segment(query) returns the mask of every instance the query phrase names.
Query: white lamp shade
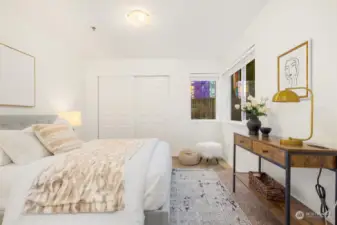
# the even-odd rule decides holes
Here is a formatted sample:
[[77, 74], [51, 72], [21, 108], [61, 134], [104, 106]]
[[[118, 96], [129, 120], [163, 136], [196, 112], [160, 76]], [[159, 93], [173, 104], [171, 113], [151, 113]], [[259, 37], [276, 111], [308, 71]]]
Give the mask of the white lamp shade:
[[66, 120], [70, 123], [73, 127], [80, 126], [82, 125], [81, 112], [77, 111], [73, 111], [69, 112], [61, 112], [57, 115], [59, 115], [59, 118]]

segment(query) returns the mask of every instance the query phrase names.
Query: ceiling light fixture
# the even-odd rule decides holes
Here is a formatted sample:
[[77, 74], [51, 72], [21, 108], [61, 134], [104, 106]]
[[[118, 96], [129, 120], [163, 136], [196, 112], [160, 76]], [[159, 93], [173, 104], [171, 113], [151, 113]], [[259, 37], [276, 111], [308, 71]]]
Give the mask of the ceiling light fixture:
[[130, 12], [126, 15], [127, 20], [132, 24], [136, 26], [142, 26], [148, 24], [150, 19], [150, 15], [148, 13], [141, 10], [134, 10]]

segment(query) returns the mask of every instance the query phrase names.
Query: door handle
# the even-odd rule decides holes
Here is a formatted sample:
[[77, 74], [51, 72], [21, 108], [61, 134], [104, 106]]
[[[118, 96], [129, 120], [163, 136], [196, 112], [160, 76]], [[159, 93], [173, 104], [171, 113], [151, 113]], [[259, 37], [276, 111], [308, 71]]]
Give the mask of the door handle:
[[268, 153], [269, 151], [264, 149], [263, 148], [262, 153]]

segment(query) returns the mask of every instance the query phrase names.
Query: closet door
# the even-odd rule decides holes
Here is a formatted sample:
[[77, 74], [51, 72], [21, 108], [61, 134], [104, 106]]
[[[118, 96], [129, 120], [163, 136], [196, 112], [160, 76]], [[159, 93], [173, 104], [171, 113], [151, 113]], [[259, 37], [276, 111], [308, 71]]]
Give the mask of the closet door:
[[169, 100], [169, 76], [136, 76], [134, 82], [135, 80], [135, 113], [136, 111], [135, 120], [135, 137], [140, 138], [163, 138], [168, 135], [166, 134], [167, 120], [167, 116]]
[[133, 77], [124, 76], [112, 76], [110, 77], [99, 77], [98, 84], [98, 124], [99, 138], [103, 139], [106, 138], [133, 138], [135, 134], [134, 131], [134, 109], [133, 111], [134, 104]]

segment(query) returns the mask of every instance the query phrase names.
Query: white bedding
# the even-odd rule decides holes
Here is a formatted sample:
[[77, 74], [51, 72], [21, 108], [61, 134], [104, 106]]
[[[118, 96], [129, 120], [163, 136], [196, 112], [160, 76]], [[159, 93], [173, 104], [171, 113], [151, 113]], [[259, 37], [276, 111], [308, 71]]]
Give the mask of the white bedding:
[[[169, 188], [170, 187], [172, 166], [171, 154], [171, 150], [169, 144], [165, 142], [160, 141], [157, 145], [151, 159], [148, 170], [146, 178], [146, 185], [144, 199], [144, 210], [150, 211], [160, 209], [164, 205], [168, 198]], [[4, 166], [0, 166], [0, 211], [4, 211], [6, 207], [8, 200], [10, 192], [11, 184], [14, 183], [19, 166], [12, 163], [8, 165]]]
[[18, 170], [19, 166], [13, 163], [3, 166], [0, 166], [0, 211], [3, 211], [5, 208], [7, 204], [10, 192], [10, 190], [11, 186], [15, 179], [17, 170]]
[[[162, 206], [166, 200], [170, 181], [171, 171], [171, 154], [168, 144], [164, 142], [157, 142], [155, 146], [144, 146], [142, 150], [137, 153], [131, 160], [126, 162], [125, 167], [125, 202], [126, 206], [124, 211], [112, 213], [90, 214], [62, 215], [22, 215], [24, 201], [28, 190], [34, 178], [40, 173], [42, 169], [49, 165], [57, 158], [63, 156], [48, 157], [26, 166], [21, 166], [19, 170], [19, 177], [11, 190], [11, 194], [3, 223], [3, 225], [46, 225], [59, 225], [82, 224], [80, 225], [92, 224], [103, 225], [107, 224], [125, 225], [123, 224], [132, 225], [143, 224], [144, 217], [143, 210], [149, 210], [156, 209]], [[144, 202], [145, 204], [147, 208], [144, 208]], [[146, 194], [144, 200], [144, 193]]]
[[153, 155], [151, 160], [147, 174], [146, 182], [146, 186], [144, 198], [144, 209], [150, 211], [160, 209], [164, 205], [168, 198], [171, 180], [172, 163], [171, 152], [170, 148], [168, 143], [164, 142], [159, 142]]

